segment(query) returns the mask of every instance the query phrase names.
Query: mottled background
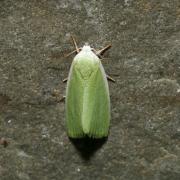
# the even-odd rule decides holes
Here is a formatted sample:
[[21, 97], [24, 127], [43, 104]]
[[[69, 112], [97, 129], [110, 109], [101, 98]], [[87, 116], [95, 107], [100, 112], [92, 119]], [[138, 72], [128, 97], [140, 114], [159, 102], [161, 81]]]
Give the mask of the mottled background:
[[[7, 180], [88, 180], [92, 179], [99, 180], [180, 180], [180, 174], [180, 4], [179, 0], [52, 0], [0, 0], [0, 136], [8, 139], [9, 145], [5, 148], [0, 145], [0, 180]], [[71, 34], [75, 36], [80, 47], [87, 41], [95, 48], [99, 49], [111, 42], [113, 47], [104, 56], [103, 64], [107, 73], [116, 79], [116, 83], [109, 82], [111, 98], [112, 116], [109, 138], [104, 143], [91, 141], [87, 142], [83, 141], [72, 142], [67, 138], [64, 117], [64, 102], [58, 102], [65, 93], [66, 84], [61, 81], [67, 76], [73, 56], [64, 59], [65, 54], [75, 49], [69, 39]]]

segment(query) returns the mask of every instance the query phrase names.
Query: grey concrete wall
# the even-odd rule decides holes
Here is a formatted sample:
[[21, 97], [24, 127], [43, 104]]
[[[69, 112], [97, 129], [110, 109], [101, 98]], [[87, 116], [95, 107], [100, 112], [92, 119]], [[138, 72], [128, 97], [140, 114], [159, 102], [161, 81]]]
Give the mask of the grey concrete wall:
[[[10, 144], [5, 148], [0, 145], [0, 180], [56, 180], [63, 179], [88, 180], [92, 179], [107, 180], [180, 180], [180, 174], [180, 49], [180, 4], [179, 0], [63, 0], [0, 0], [0, 137], [5, 137]], [[74, 34], [80, 47], [86, 42], [90, 42], [91, 46], [97, 49], [104, 47], [107, 43], [112, 43], [113, 48], [106, 53], [102, 62], [106, 72], [116, 79], [116, 83], [109, 82], [111, 98], [112, 114], [110, 133], [107, 141], [86, 142], [82, 141], [72, 142], [67, 138], [64, 120], [64, 103], [57, 100], [64, 95], [66, 85], [62, 81], [67, 75], [73, 56], [64, 59], [63, 55], [74, 49], [70, 41], [70, 34]]]

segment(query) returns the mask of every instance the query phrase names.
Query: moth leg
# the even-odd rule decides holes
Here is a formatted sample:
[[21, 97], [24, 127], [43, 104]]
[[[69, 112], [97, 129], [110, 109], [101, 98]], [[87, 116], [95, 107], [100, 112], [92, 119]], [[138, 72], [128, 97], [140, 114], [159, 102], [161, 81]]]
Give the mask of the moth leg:
[[61, 102], [65, 100], [65, 96], [60, 95], [60, 91], [55, 89], [54, 89], [51, 94], [53, 97], [53, 99], [54, 97], [56, 102]]
[[115, 82], [115, 79], [114, 79], [110, 76], [106, 74], [107, 79], [113, 82]]
[[92, 50], [100, 59], [103, 59], [103, 57], [99, 54], [97, 52], [93, 47]]
[[59, 96], [55, 97], [56, 98], [55, 101], [58, 102], [64, 102], [66, 97], [66, 96], [57, 97]]
[[75, 50], [69, 53], [64, 55], [64, 57], [68, 57], [77, 51]]
[[67, 83], [68, 77], [64, 79], [63, 80], [64, 84], [66, 81]]
[[58, 101], [60, 102], [65, 101], [66, 96], [64, 96]]
[[100, 50], [96, 51], [96, 54], [99, 55], [103, 55], [107, 50], [111, 48], [112, 45], [110, 44], [106, 46]]

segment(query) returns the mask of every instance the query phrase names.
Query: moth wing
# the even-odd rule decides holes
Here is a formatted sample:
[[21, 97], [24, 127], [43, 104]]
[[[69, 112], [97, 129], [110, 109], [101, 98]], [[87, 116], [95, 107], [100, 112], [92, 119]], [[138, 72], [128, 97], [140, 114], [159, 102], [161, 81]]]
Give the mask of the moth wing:
[[84, 108], [82, 116], [83, 128], [85, 133], [90, 137], [96, 138], [100, 138], [108, 136], [110, 117], [110, 104], [109, 89], [107, 80], [105, 72], [101, 62], [99, 62], [99, 66], [97, 71], [92, 76], [89, 80], [88, 83], [87, 89], [85, 89], [84, 105], [83, 108]]
[[66, 121], [68, 136], [74, 138], [80, 138], [85, 136], [84, 132], [83, 132], [81, 120], [82, 111], [83, 97], [82, 98], [83, 90], [83, 84], [76, 70], [75, 69], [74, 63], [72, 63], [68, 78], [66, 93], [66, 100], [65, 104], [66, 110]]

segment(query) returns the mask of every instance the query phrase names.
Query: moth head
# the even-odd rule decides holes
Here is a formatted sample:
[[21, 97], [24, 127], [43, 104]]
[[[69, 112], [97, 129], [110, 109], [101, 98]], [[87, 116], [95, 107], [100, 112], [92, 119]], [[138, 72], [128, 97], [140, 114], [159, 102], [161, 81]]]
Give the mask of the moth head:
[[89, 43], [85, 43], [85, 44], [82, 49], [84, 51], [91, 51], [91, 47], [87, 44]]

